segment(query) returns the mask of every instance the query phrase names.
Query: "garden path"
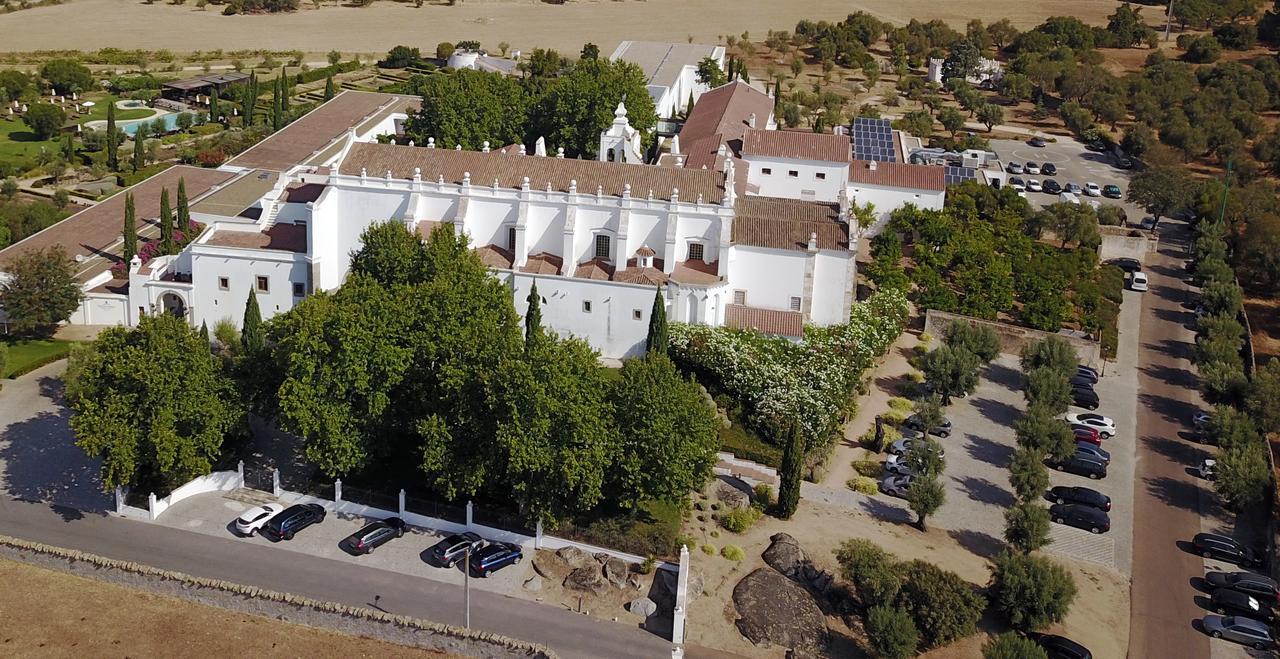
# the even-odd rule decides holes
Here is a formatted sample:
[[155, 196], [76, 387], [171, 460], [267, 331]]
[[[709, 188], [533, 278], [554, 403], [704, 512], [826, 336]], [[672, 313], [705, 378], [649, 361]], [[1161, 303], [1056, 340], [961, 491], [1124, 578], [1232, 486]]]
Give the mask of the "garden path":
[[874, 426], [876, 416], [887, 410], [889, 400], [898, 395], [898, 389], [914, 369], [907, 361], [919, 342], [918, 331], [908, 329], [901, 334], [886, 354], [878, 360], [870, 380], [868, 393], [859, 397], [855, 416], [844, 427], [842, 440], [837, 444], [829, 461], [829, 469], [820, 484], [833, 489], [844, 489], [847, 481], [857, 474], [852, 466], [853, 461], [863, 459], [868, 452], [859, 445], [859, 438]]

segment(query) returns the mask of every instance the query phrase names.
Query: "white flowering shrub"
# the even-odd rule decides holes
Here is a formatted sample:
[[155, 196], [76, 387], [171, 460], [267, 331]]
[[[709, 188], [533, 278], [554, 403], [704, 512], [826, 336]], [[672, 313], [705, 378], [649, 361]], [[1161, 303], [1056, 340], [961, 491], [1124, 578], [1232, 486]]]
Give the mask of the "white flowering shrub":
[[721, 390], [742, 402], [751, 422], [771, 436], [780, 438], [793, 419], [802, 423], [810, 449], [824, 440], [832, 431], [865, 369], [896, 340], [905, 327], [909, 311], [905, 294], [897, 289], [885, 289], [853, 307], [849, 323], [825, 327], [807, 326], [802, 344], [754, 331], [673, 323], [670, 328], [671, 353], [678, 363], [704, 379], [713, 378]]

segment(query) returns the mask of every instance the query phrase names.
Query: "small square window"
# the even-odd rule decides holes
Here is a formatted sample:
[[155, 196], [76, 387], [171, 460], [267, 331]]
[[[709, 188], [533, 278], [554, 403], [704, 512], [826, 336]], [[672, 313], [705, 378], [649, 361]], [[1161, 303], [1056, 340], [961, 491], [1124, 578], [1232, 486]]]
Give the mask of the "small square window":
[[772, 173], [772, 169], [770, 168], [762, 168], [761, 171], [763, 175], [771, 175]]
[[632, 315], [634, 320], [642, 320], [642, 309], [633, 309]]
[[305, 284], [302, 282], [292, 282], [293, 292], [294, 297], [305, 297]]
[[735, 290], [733, 293], [733, 303], [739, 305], [746, 305], [746, 290]]
[[801, 311], [802, 301], [801, 297], [796, 297], [794, 296], [790, 298], [790, 307], [791, 311]]
[[798, 171], [796, 170], [789, 170], [788, 173], [788, 177], [793, 178], [798, 178]]
[[606, 235], [597, 235], [595, 238], [595, 257], [601, 259], [606, 260], [610, 260], [610, 238]]
[[591, 313], [592, 309], [592, 305], [591, 301], [583, 301], [582, 306], [584, 313]]
[[818, 180], [825, 180], [826, 178], [826, 174], [822, 172], [817, 172], [819, 173], [815, 173], [815, 178]]
[[692, 261], [693, 260], [704, 261], [704, 245], [697, 243], [690, 243], [688, 247], [688, 260]]
[[218, 277], [218, 286], [220, 290], [229, 290], [229, 277]]
[[269, 292], [269, 278], [266, 276], [256, 276], [256, 288], [258, 292]]

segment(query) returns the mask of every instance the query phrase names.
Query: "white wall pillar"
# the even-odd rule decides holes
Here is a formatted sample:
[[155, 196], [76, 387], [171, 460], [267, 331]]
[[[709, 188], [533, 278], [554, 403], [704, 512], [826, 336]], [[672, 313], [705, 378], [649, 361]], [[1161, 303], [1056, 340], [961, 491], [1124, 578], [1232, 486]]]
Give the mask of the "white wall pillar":
[[279, 497], [281, 495], [282, 491], [280, 480], [280, 473], [278, 468], [274, 468], [272, 474], [273, 484], [272, 482], [273, 496]]
[[473, 505], [472, 501], [468, 500], [465, 511], [466, 515], [465, 523], [467, 528], [470, 530], [473, 526]]
[[399, 492], [398, 503], [398, 507], [399, 515], [403, 516], [406, 512], [406, 491], [402, 488]]
[[673, 619], [672, 640], [677, 646], [683, 645], [687, 612], [689, 565], [690, 558], [687, 546], [681, 546], [675, 606]]
[[238, 461], [237, 470], [238, 483], [237, 487], [241, 489], [245, 487], [244, 468], [244, 460]]
[[334, 485], [334, 502], [342, 502], [342, 483], [341, 479], [336, 479]]
[[155, 521], [158, 515], [156, 511], [157, 503], [156, 495], [153, 492], [149, 494], [148, 501], [149, 520]]

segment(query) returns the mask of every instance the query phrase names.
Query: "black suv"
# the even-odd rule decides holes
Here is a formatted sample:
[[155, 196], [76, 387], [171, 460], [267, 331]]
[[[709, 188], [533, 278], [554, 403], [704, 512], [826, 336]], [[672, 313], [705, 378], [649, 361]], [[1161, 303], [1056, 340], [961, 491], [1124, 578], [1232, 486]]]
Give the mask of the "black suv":
[[1032, 633], [1028, 636], [1038, 645], [1046, 651], [1047, 656], [1051, 659], [1092, 659], [1092, 653], [1081, 644], [1061, 636], [1046, 634]]
[[1105, 512], [1111, 510], [1112, 502], [1108, 496], [1090, 488], [1085, 487], [1055, 486], [1049, 491], [1048, 498], [1059, 504], [1078, 504], [1093, 507]]
[[1073, 386], [1071, 390], [1072, 402], [1075, 406], [1090, 410], [1096, 410], [1100, 404], [1100, 400], [1096, 392], [1091, 387], [1083, 387]]
[[1273, 606], [1280, 603], [1280, 588], [1275, 580], [1265, 576], [1246, 572], [1237, 572], [1231, 573], [1215, 571], [1206, 573], [1205, 580], [1211, 590], [1232, 590], [1251, 595]]
[[1051, 457], [1045, 458], [1045, 464], [1054, 469], [1088, 477], [1095, 480], [1105, 478], [1107, 474], [1107, 466], [1100, 461], [1083, 456], [1078, 453], [1064, 460], [1058, 461]]
[[1192, 543], [1197, 553], [1207, 558], [1215, 558], [1239, 565], [1251, 567], [1260, 567], [1263, 562], [1261, 557], [1254, 550], [1227, 536], [1210, 533], [1201, 533], [1194, 536]]
[[[1045, 179], [1042, 183], [1042, 190], [1044, 193], [1056, 195], [1062, 193], [1062, 187], [1055, 179]], [[1043, 173], [1045, 170], [1041, 169]]]
[[1107, 532], [1110, 528], [1109, 516], [1104, 512], [1096, 508], [1080, 504], [1056, 504], [1050, 507], [1050, 517], [1054, 522], [1067, 525], [1086, 530], [1096, 534]]
[[443, 539], [431, 548], [431, 554], [437, 563], [446, 567], [452, 567], [462, 560], [468, 549], [473, 552], [478, 551], [484, 544], [484, 540], [472, 531], [459, 534], [453, 534]]
[[269, 520], [262, 529], [262, 533], [273, 540], [291, 540], [295, 534], [309, 526], [320, 523], [325, 519], [326, 513], [325, 509], [317, 504], [309, 503], [307, 504], [298, 504], [291, 506]]
[[1211, 604], [1210, 608], [1221, 615], [1233, 615], [1242, 616], [1256, 620], [1267, 622], [1273, 621], [1275, 617], [1274, 612], [1269, 602], [1245, 593], [1227, 589], [1220, 589], [1213, 592], [1210, 600]]
[[406, 523], [397, 516], [383, 520], [375, 521], [365, 526], [344, 540], [353, 552], [360, 554], [370, 554], [378, 547], [392, 539], [402, 537], [406, 529]]

